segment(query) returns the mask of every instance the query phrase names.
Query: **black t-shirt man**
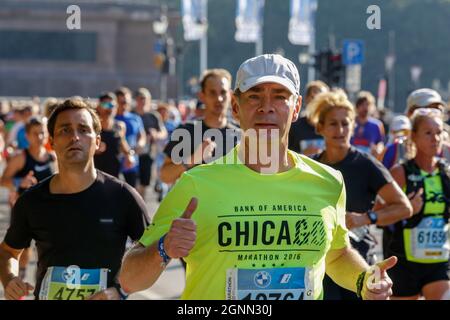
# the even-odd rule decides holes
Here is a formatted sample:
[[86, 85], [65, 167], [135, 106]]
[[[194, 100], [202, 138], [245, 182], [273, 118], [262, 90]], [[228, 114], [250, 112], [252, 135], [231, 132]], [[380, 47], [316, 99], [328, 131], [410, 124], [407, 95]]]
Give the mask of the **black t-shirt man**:
[[33, 238], [36, 242], [38, 257], [37, 279], [34, 296], [38, 299], [42, 281], [48, 268], [53, 266], [66, 267], [75, 265], [83, 269], [92, 269], [105, 268], [109, 270], [107, 277], [108, 288], [112, 286], [118, 273], [128, 237], [137, 241], [148, 224], [148, 216], [146, 206], [142, 199], [134, 189], [125, 183], [101, 171], [97, 171], [97, 178], [92, 185], [83, 191], [72, 194], [51, 194], [49, 188], [52, 177], [46, 179], [23, 194], [18, 200], [12, 212], [12, 220], [4, 240], [7, 245], [15, 249], [22, 249], [28, 247]]
[[[164, 153], [171, 159], [173, 149], [180, 143], [186, 143], [184, 139], [189, 139], [187, 143], [190, 144], [190, 153], [193, 154], [197, 147], [207, 138], [211, 138], [212, 141], [217, 143], [217, 146], [212, 155], [211, 161], [221, 157], [225, 155], [235, 147], [239, 140], [240, 134], [240, 129], [229, 123], [223, 128], [218, 129], [210, 128], [202, 121], [198, 120], [196, 121], [188, 122], [178, 127], [172, 132], [169, 143], [165, 146]], [[179, 152], [175, 156], [185, 157], [182, 147]], [[183, 134], [181, 130], [186, 130], [187, 135]], [[218, 138], [223, 142], [219, 143]], [[181, 136], [181, 139], [176, 137]]]
[[100, 134], [102, 143], [105, 147], [104, 151], [100, 153], [94, 155], [94, 159], [95, 167], [100, 170], [113, 176], [118, 178], [120, 173], [122, 152], [121, 147], [122, 142], [121, 132], [120, 134], [121, 129], [118, 123], [116, 121], [110, 131], [103, 129]]

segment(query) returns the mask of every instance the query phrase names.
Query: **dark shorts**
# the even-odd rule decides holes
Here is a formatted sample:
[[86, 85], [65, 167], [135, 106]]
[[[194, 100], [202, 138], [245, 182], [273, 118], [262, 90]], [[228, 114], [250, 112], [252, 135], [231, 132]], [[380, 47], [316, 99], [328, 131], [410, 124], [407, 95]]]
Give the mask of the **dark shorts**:
[[430, 264], [410, 262], [403, 258], [399, 258], [397, 264], [392, 269], [388, 270], [388, 274], [391, 278], [393, 282], [393, 296], [404, 297], [414, 296], [420, 294], [424, 286], [430, 283], [443, 280], [445, 281], [450, 279], [448, 274], [449, 270], [449, 262], [435, 263], [430, 263]]
[[127, 171], [129, 172], [124, 172], [122, 173], [126, 182], [131, 186], [134, 187], [136, 187], [137, 183], [137, 172], [133, 171]]
[[140, 185], [144, 186], [148, 186], [150, 185], [151, 177], [151, 172], [153, 161], [153, 159], [148, 154], [144, 154], [139, 156], [139, 181]]

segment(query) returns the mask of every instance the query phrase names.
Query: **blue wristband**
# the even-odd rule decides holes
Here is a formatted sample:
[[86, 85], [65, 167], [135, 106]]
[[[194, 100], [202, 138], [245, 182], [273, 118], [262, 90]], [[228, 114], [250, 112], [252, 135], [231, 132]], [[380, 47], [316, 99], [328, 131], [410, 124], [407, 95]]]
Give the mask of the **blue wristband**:
[[161, 237], [158, 243], [158, 250], [159, 254], [163, 260], [162, 266], [164, 267], [169, 263], [171, 259], [167, 254], [164, 248], [164, 240], [166, 235], [165, 235]]

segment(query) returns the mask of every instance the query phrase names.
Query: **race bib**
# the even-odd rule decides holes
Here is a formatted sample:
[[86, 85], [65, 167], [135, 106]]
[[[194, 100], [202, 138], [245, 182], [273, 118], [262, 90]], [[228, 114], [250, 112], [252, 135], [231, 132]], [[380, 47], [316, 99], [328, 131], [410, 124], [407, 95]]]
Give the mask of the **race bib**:
[[356, 146], [355, 145], [356, 149], [364, 153], [371, 154], [371, 148], [369, 146], [357, 145]]
[[449, 226], [442, 217], [428, 217], [423, 219], [416, 228], [412, 229], [410, 234], [411, 252], [414, 258], [418, 259], [435, 260], [449, 260], [449, 248], [450, 248], [448, 236]]
[[307, 268], [269, 268], [267, 269], [227, 269], [226, 300], [310, 300], [314, 299], [312, 281], [310, 277], [310, 270]]
[[48, 268], [41, 285], [41, 289], [39, 295], [39, 300], [83, 300], [94, 294], [107, 288], [107, 281], [108, 269], [82, 269], [77, 266], [71, 266], [67, 267], [50, 267]]
[[300, 146], [301, 150], [305, 150], [311, 147], [313, 148], [317, 148], [318, 149], [323, 150], [325, 146], [324, 139], [320, 138], [321, 139], [312, 139], [304, 140], [300, 141]]

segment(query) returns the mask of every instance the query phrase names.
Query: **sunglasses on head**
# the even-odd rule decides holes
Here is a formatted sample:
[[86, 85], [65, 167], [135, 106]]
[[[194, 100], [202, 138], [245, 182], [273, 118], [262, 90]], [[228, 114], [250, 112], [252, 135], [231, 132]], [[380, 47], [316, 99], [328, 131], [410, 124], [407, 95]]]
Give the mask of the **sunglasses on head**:
[[437, 116], [441, 117], [443, 116], [443, 112], [442, 109], [434, 107], [422, 107], [415, 109], [413, 113], [413, 117], [418, 115], [423, 116]]

